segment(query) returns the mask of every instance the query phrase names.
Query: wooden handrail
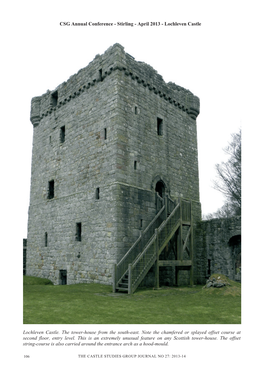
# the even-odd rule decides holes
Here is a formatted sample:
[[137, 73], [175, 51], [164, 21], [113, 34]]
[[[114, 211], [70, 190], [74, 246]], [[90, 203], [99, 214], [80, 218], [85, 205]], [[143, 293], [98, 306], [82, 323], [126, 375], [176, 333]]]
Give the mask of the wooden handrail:
[[[138, 251], [138, 246], [142, 246], [146, 245], [151, 238], [157, 226], [159, 218], [162, 217], [163, 212], [165, 212], [165, 205], [163, 205], [163, 206], [154, 218], [141, 234], [131, 247], [118, 263], [115, 268], [115, 286], [121, 278], [125, 275], [128, 269], [128, 265], [133, 262], [138, 255], [141, 251]], [[148, 237], [148, 232], [152, 230], [150, 229], [153, 228], [153, 233], [152, 231]]]
[[[128, 292], [133, 293], [157, 258], [157, 251], [159, 255], [166, 244], [181, 224], [183, 220], [186, 222], [191, 222], [191, 202], [182, 198], [177, 204], [166, 195], [166, 199], [162, 207], [154, 218], [150, 223], [115, 267], [114, 272], [114, 291], [119, 281], [128, 273]], [[186, 248], [186, 243], [188, 238], [187, 237], [183, 247]], [[160, 223], [159, 219], [165, 217]]]
[[[129, 276], [129, 286], [132, 292], [131, 293], [135, 291], [137, 287], [143, 279], [146, 274], [146, 269], [151, 267], [151, 266], [155, 261], [157, 257], [157, 253], [156, 252], [158, 248], [158, 255], [163, 248], [164, 240], [160, 240], [160, 235], [164, 228], [169, 224], [169, 229], [166, 234], [166, 240], [173, 230], [177, 225], [177, 221], [172, 223], [171, 222], [179, 208], [180, 208], [180, 204], [178, 203], [170, 214], [155, 231], [152, 237], [141, 253], [135, 259], [131, 266], [131, 273]], [[139, 265], [141, 260], [143, 260], [146, 256], [152, 245], [158, 243], [158, 246], [154, 248], [152, 253], [150, 253], [148, 259], [146, 259], [142, 268], [138, 270], [136, 270], [137, 265]], [[132, 274], [137, 271], [136, 275]], [[161, 242], [159, 245], [158, 241]]]
[[134, 243], [127, 252], [121, 259], [117, 265], [117, 267], [128, 257], [130, 253], [133, 249], [135, 247], [150, 228], [161, 215], [164, 210], [165, 210], [165, 206], [163, 206], [159, 212], [146, 228]]

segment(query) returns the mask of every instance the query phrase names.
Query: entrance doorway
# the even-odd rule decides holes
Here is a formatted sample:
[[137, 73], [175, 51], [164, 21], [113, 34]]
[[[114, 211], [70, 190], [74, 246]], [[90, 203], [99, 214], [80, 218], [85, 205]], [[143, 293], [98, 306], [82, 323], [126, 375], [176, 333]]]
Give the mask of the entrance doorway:
[[59, 283], [62, 285], [67, 285], [67, 270], [60, 270], [60, 274]]
[[155, 190], [159, 195], [160, 197], [164, 198], [165, 196], [165, 185], [163, 181], [159, 180], [156, 184]]

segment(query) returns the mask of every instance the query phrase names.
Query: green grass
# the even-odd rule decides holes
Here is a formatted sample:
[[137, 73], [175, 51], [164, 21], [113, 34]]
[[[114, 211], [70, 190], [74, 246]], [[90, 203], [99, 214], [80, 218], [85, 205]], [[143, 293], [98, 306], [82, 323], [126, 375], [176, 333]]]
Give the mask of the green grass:
[[231, 285], [220, 288], [211, 288], [205, 289], [201, 286], [187, 287], [163, 287], [159, 290], [147, 289], [139, 289], [132, 295], [112, 293], [112, 287], [99, 284], [80, 284], [60, 286], [55, 286], [46, 279], [28, 277], [24, 276], [24, 324], [241, 324], [241, 284], [229, 280]]

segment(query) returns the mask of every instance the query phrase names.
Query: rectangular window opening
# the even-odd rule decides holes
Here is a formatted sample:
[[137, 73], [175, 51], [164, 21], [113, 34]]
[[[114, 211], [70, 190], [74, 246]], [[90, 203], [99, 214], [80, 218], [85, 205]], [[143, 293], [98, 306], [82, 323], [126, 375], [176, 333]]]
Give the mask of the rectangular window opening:
[[135, 106], [135, 113], [137, 116], [138, 112], [138, 108], [139, 107]]
[[62, 126], [60, 129], [60, 142], [63, 143], [65, 142], [65, 126]]
[[49, 181], [48, 194], [48, 199], [50, 199], [54, 198], [54, 180], [50, 180], [52, 181]]
[[99, 69], [99, 80], [102, 81], [102, 69]]
[[137, 161], [134, 161], [134, 170], [137, 170]]
[[58, 97], [58, 91], [56, 91], [52, 93], [51, 98], [51, 105], [55, 107], [56, 105], [57, 107]]
[[96, 200], [99, 200], [100, 196], [100, 188], [98, 187], [97, 189], [96, 187], [96, 191], [95, 196]]
[[48, 245], [48, 234], [49, 233], [45, 232], [45, 247], [49, 246]]
[[76, 236], [76, 241], [81, 241], [82, 237], [82, 224], [80, 223], [76, 223], [76, 233], [75, 238]]
[[104, 128], [104, 140], [108, 139], [107, 138], [107, 128]]
[[159, 136], [163, 135], [163, 120], [161, 118], [157, 118], [157, 133]]

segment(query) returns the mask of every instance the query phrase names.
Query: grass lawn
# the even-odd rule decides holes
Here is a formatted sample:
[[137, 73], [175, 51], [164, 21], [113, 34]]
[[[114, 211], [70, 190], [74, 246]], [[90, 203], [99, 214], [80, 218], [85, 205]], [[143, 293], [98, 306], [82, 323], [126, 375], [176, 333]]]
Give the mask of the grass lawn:
[[117, 293], [112, 293], [112, 287], [99, 284], [82, 284], [54, 286], [49, 280], [24, 276], [24, 324], [241, 324], [241, 284], [228, 280], [231, 285], [220, 288], [204, 288], [198, 285], [193, 287], [163, 287], [159, 290], [147, 289], [139, 289], [132, 295]]

